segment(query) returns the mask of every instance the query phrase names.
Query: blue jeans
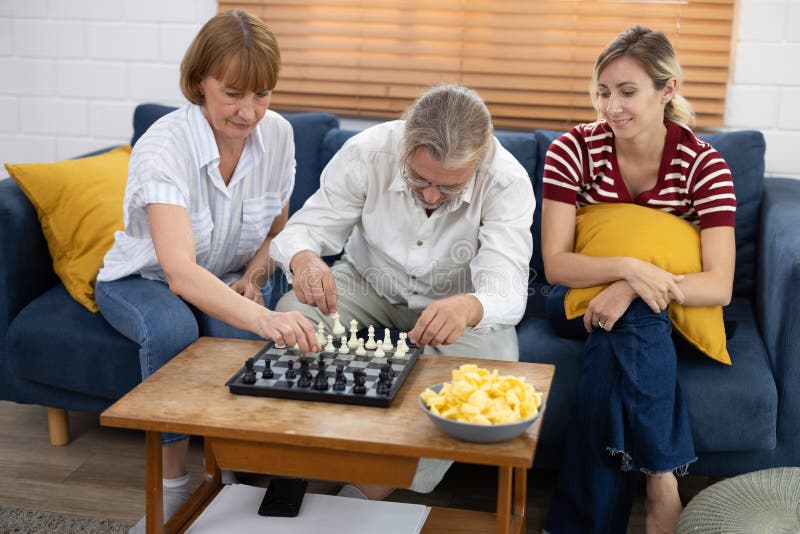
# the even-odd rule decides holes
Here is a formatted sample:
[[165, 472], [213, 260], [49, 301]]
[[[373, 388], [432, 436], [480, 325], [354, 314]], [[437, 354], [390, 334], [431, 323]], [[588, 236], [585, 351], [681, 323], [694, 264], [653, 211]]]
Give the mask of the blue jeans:
[[[204, 313], [171, 292], [165, 283], [133, 275], [119, 280], [108, 282], [97, 282], [95, 289], [96, 302], [103, 316], [118, 332], [139, 345], [139, 356], [143, 381], [201, 336], [260, 340], [258, 335], [236, 328]], [[188, 436], [180, 434], [162, 433], [162, 444], [169, 445], [185, 440]], [[261, 288], [268, 293], [269, 287]]]
[[[584, 351], [582, 372], [578, 387], [575, 412], [568, 428], [559, 482], [551, 502], [546, 529], [552, 534], [585, 532], [598, 533], [625, 533], [640, 472], [649, 473], [675, 472], [683, 475], [688, 465], [696, 460], [688, 414], [677, 380], [677, 360], [667, 312], [655, 313], [640, 299], [636, 299], [610, 332], [596, 328], [588, 337]], [[576, 324], [563, 320], [562, 328], [571, 328], [577, 336]], [[564, 290], [551, 292], [552, 298], [563, 300]], [[558, 310], [557, 302], [550, 310]]]

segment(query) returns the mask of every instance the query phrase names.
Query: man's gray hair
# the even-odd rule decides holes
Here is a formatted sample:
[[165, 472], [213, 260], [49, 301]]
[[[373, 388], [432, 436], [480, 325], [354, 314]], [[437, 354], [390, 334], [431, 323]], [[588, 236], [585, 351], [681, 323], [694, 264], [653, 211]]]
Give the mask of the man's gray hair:
[[456, 84], [442, 84], [433, 87], [417, 99], [404, 115], [406, 123], [404, 138], [404, 160], [408, 159], [419, 147], [426, 147], [433, 158], [449, 169], [462, 167], [473, 161], [478, 165], [491, 154], [493, 146], [493, 127], [490, 114], [485, 104], [475, 91]]

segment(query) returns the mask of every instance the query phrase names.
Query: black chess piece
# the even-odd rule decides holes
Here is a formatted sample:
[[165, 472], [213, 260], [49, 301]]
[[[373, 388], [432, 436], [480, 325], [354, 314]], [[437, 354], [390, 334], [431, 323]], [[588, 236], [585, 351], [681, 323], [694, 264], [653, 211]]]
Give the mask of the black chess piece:
[[358, 369], [353, 372], [354, 380], [354, 385], [352, 390], [354, 394], [366, 394], [367, 390], [365, 386], [365, 374], [363, 370]]
[[384, 395], [388, 396], [391, 388], [391, 382], [387, 381], [384, 376], [381, 376], [378, 381], [376, 385], [376, 393], [379, 395]]
[[265, 367], [262, 373], [262, 378], [267, 379], [271, 379], [274, 377], [274, 373], [271, 368], [271, 361], [268, 357], [264, 359], [265, 363]]
[[313, 389], [320, 391], [327, 391], [329, 388], [327, 373], [326, 372], [324, 364], [318, 371], [314, 379]]
[[296, 385], [301, 388], [307, 388], [311, 386], [311, 377], [310, 372], [307, 365], [304, 367], [301, 363], [300, 377]]
[[251, 357], [246, 360], [245, 365], [245, 372], [242, 378], [242, 383], [250, 385], [255, 384], [256, 380], [256, 375], [254, 369], [254, 359]]
[[335, 381], [333, 387], [334, 391], [341, 391], [345, 390], [347, 382], [346, 378], [344, 374], [344, 369], [343, 365], [337, 365], [336, 370]]
[[288, 368], [285, 374], [285, 378], [288, 379], [294, 379], [296, 376], [296, 372], [294, 369], [294, 360], [290, 360], [287, 362]]
[[326, 365], [326, 361], [324, 356], [323, 353], [320, 353], [318, 357], [317, 364], [318, 368], [322, 368]]

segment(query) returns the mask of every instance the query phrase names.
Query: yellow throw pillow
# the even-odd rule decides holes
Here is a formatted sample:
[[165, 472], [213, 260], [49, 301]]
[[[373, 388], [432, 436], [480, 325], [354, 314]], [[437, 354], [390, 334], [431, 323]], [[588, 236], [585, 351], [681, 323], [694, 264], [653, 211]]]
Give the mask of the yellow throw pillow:
[[[577, 211], [574, 252], [596, 257], [628, 256], [647, 261], [674, 274], [702, 272], [702, 260], [699, 230], [688, 222], [662, 211], [633, 204], [621, 203], [609, 203], [583, 207]], [[673, 303], [669, 305], [668, 313], [674, 328], [703, 353], [716, 360], [730, 365], [731, 361], [727, 349], [722, 310], [721, 306], [688, 307]], [[568, 290], [565, 300], [565, 309], [568, 320], [584, 314], [590, 301], [608, 285], [594, 287]]]
[[6, 164], [6, 169], [24, 192], [35, 208], [53, 261], [54, 270], [72, 297], [92, 312], [98, 311], [94, 298], [94, 284], [105, 254], [113, 244], [115, 231], [123, 229], [122, 205], [126, 183], [131, 146], [123, 146], [100, 155], [52, 163]]

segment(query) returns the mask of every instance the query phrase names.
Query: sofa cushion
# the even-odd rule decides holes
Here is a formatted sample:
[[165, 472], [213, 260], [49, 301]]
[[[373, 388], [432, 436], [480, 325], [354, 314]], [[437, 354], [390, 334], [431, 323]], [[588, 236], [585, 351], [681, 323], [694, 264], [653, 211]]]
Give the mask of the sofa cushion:
[[58, 284], [33, 301], [21, 311], [10, 325], [7, 342], [9, 365], [11, 371], [30, 381], [97, 397], [118, 399], [142, 380], [137, 345], [119, 334], [105, 321], [101, 314], [93, 314], [72, 299], [62, 284]]
[[338, 129], [339, 123], [338, 118], [328, 113], [298, 113], [282, 115], [292, 124], [296, 152], [295, 157], [297, 164], [294, 190], [290, 200], [290, 214], [298, 210], [311, 194], [318, 189], [320, 173], [330, 158], [325, 158], [323, 141], [330, 130]]
[[114, 242], [114, 231], [123, 229], [123, 220], [121, 207], [124, 194], [131, 148], [124, 146], [96, 156], [67, 160], [53, 163], [9, 164], [5, 166], [35, 208], [48, 246], [54, 269], [74, 299], [94, 313], [98, 310], [94, 300], [94, 283], [105, 254]]
[[[703, 140], [709, 142], [725, 159], [731, 171], [737, 198], [736, 229], [736, 266], [733, 293], [738, 296], [751, 296], [754, 289], [756, 272], [757, 237], [763, 188], [765, 142], [762, 134], [757, 131], [723, 132], [697, 136]], [[535, 132], [541, 156], [536, 171], [537, 180], [541, 183], [546, 152], [553, 140], [561, 135], [561, 131], [539, 130]], [[539, 227], [537, 225], [534, 240], [538, 239]], [[540, 189], [537, 193], [537, 202], [541, 200]]]
[[[747, 298], [734, 298], [731, 304], [725, 308], [725, 319], [737, 324], [727, 345], [734, 365], [728, 366], [700, 356], [694, 348], [678, 336], [673, 336], [678, 354], [678, 379], [688, 406], [697, 452], [737, 452], [774, 449], [776, 445], [777, 391], [764, 346], [760, 338], [750, 302]], [[520, 350], [520, 361], [556, 364], [556, 372], [544, 419], [541, 440], [544, 446], [562, 444], [572, 412], [582, 364], [583, 341], [561, 337], [554, 333], [547, 319], [539, 317], [528, 317], [517, 326]]]
[[582, 352], [585, 341], [561, 337], [553, 331], [547, 318], [530, 316], [524, 319], [517, 327], [520, 361], [551, 364], [556, 366], [554, 379], [549, 393], [540, 440], [544, 446], [562, 446], [575, 401], [576, 391], [582, 363]]
[[731, 170], [737, 199], [736, 226], [736, 268], [733, 291], [736, 296], [751, 296], [755, 286], [758, 230], [760, 222], [760, 211], [764, 188], [763, 180], [765, 169], [765, 140], [760, 131], [734, 131], [698, 136], [708, 142], [722, 155]]

